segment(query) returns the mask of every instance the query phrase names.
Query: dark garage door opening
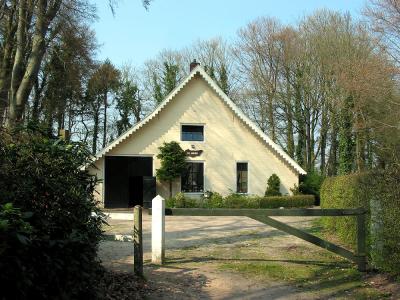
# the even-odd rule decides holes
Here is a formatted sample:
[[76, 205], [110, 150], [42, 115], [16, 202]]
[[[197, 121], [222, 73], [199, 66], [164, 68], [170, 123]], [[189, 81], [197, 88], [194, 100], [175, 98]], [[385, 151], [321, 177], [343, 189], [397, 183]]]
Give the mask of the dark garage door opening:
[[106, 156], [105, 161], [105, 199], [104, 203], [106, 208], [125, 208], [132, 207], [136, 205], [140, 205], [146, 207], [150, 207], [151, 200], [155, 195], [155, 177], [152, 176], [152, 166], [153, 162], [151, 157]]

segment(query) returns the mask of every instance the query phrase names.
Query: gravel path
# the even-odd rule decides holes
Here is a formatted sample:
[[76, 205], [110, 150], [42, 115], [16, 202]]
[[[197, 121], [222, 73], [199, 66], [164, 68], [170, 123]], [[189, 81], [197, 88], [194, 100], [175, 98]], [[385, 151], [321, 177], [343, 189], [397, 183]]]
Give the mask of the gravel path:
[[[295, 287], [278, 282], [266, 282], [247, 278], [232, 272], [219, 270], [213, 264], [205, 263], [198, 263], [192, 266], [190, 262], [185, 261], [181, 264], [174, 263], [159, 267], [147, 263], [145, 267], [145, 275], [153, 289], [148, 298], [153, 299], [310, 299], [310, 295], [303, 294]], [[297, 245], [309, 245], [305, 242], [247, 217], [202, 217], [166, 216], [166, 257], [175, 259], [177, 254], [184, 255], [184, 250], [198, 247], [209, 249], [220, 246], [235, 248], [245, 246], [249, 239], [269, 237], [271, 242], [269, 251], [274, 251], [274, 246], [285, 247], [293, 247]], [[133, 248], [131, 242], [103, 241], [100, 246], [99, 255], [106, 267], [114, 270], [131, 272], [133, 268]], [[143, 215], [144, 260], [151, 260], [151, 216]], [[107, 234], [132, 234], [132, 221], [114, 220], [109, 220], [110, 227], [106, 228]], [[310, 226], [311, 217], [277, 217], [277, 219], [299, 228]]]

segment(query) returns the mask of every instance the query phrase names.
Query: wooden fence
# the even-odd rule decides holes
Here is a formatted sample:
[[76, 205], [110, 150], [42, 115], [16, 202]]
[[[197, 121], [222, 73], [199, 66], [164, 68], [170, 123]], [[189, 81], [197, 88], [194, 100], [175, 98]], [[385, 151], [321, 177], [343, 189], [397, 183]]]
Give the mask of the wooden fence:
[[[182, 208], [166, 208], [161, 215], [163, 224], [165, 215], [186, 216], [245, 216], [251, 218], [280, 230], [323, 248], [356, 263], [359, 271], [366, 271], [366, 226], [365, 222], [366, 210], [362, 208], [350, 209], [222, 209]], [[288, 225], [283, 222], [270, 218], [272, 216], [325, 216], [336, 217], [353, 216], [357, 218], [357, 247], [355, 253], [333, 243], [322, 239], [305, 231], [296, 228]], [[148, 212], [152, 215], [152, 209]], [[164, 232], [160, 235], [164, 236]], [[157, 213], [158, 217], [161, 214]]]

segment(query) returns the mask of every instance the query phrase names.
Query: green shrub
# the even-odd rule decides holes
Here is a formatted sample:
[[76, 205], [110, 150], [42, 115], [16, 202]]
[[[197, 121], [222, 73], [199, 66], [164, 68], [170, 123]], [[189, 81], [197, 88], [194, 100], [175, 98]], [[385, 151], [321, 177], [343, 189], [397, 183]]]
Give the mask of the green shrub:
[[163, 181], [167, 181], [169, 184], [169, 195], [172, 199], [172, 183], [175, 179], [179, 177], [186, 168], [186, 154], [184, 150], [180, 147], [179, 143], [175, 141], [167, 142], [169, 143], [164, 142], [162, 146], [158, 147], [160, 152], [157, 156], [161, 163], [160, 168], [156, 170], [156, 174], [157, 178]]
[[253, 196], [249, 196], [247, 197], [246, 198], [246, 204], [245, 202], [246, 207], [244, 208], [251, 208], [255, 209], [257, 208], [261, 208], [260, 204], [262, 199], [265, 197]]
[[174, 198], [175, 198], [175, 207], [180, 208], [185, 208], [186, 206], [186, 202], [185, 195], [181, 192], [179, 193], [177, 193]]
[[392, 167], [384, 171], [374, 172], [365, 179], [364, 185], [366, 188], [366, 193], [370, 199], [370, 209], [371, 213], [370, 218], [370, 255], [372, 264], [383, 271], [388, 272], [400, 278], [400, 187], [399, 183], [400, 177], [400, 166]]
[[313, 206], [313, 205], [315, 201], [315, 196], [313, 195], [295, 195], [293, 196], [278, 196], [264, 197], [260, 199], [260, 202], [259, 207], [262, 208], [278, 208], [282, 207], [287, 208], [304, 207], [308, 207]]
[[247, 198], [245, 195], [234, 193], [232, 193], [225, 197], [223, 201], [223, 207], [226, 208], [247, 208]]
[[166, 199], [166, 200], [165, 204], [167, 208], [175, 208], [175, 198], [173, 197], [171, 198]]
[[[349, 175], [326, 178], [321, 187], [321, 208], [346, 208], [369, 207], [368, 201], [362, 179], [366, 175], [353, 174], [355, 175]], [[356, 244], [356, 218], [350, 216], [348, 217], [328, 217], [322, 218], [322, 222], [326, 228], [332, 232], [335, 232], [341, 240], [345, 241], [348, 245], [354, 248]]]
[[269, 178], [267, 182], [267, 188], [265, 192], [265, 196], [279, 196], [281, 195], [280, 188], [280, 179], [276, 174], [272, 174]]
[[166, 207], [171, 208], [189, 208], [198, 207], [198, 203], [196, 200], [196, 199], [185, 197], [185, 194], [181, 192], [179, 193], [178, 193], [173, 197], [166, 200]]
[[257, 196], [250, 196], [242, 194], [233, 193], [226, 196], [227, 197], [222, 197], [219, 193], [213, 192], [208, 199], [204, 198], [200, 201], [185, 197], [183, 193], [178, 193], [175, 197], [171, 198], [166, 201], [166, 206], [173, 208], [192, 208], [196, 207], [201, 208], [222, 208], [243, 209], [272, 208], [278, 208], [282, 207], [286, 208], [303, 207], [309, 207], [313, 205], [316, 197], [313, 195], [280, 196], [261, 197]]
[[97, 247], [102, 235], [101, 227], [103, 220], [101, 211], [97, 208], [93, 193], [97, 180], [81, 167], [89, 163], [91, 155], [82, 144], [75, 143], [67, 144], [60, 140], [50, 139], [32, 132], [7, 134], [3, 132], [0, 136], [0, 279], [2, 285], [2, 297], [9, 299], [70, 299], [93, 298], [96, 290], [96, 275], [102, 270], [97, 259]]
[[[369, 174], [340, 176], [325, 179], [321, 189], [321, 208], [348, 208], [363, 207], [371, 211], [367, 218], [368, 240], [368, 252], [371, 264], [378, 269], [388, 272], [396, 276], [400, 276], [400, 187], [399, 183], [400, 173], [400, 166], [393, 166], [386, 170], [374, 171]], [[342, 242], [354, 248], [356, 241], [356, 218], [354, 217], [323, 218], [323, 223], [325, 227], [339, 237]]]
[[212, 192], [211, 191], [210, 196], [208, 199], [206, 198], [203, 199], [203, 205], [201, 205], [205, 208], [222, 208], [224, 204], [222, 195], [216, 192]]
[[293, 196], [294, 195], [300, 195], [304, 194], [300, 191], [300, 187], [296, 184], [291, 188], [290, 189], [290, 190]]
[[315, 195], [316, 197], [317, 202], [319, 203], [320, 197], [320, 191], [324, 178], [322, 175], [315, 171], [311, 171], [306, 175], [304, 175], [300, 177], [300, 183], [298, 189], [298, 191], [302, 194]]

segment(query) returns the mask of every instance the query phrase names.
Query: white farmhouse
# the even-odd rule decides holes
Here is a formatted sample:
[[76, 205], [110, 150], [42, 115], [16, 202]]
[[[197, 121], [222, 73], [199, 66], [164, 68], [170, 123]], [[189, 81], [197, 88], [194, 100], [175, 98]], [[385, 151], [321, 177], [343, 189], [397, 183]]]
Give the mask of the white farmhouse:
[[233, 192], [260, 195], [264, 194], [268, 178], [275, 172], [281, 179], [281, 192], [290, 194], [290, 189], [298, 182], [299, 174], [306, 173], [299, 165], [253, 123], [229, 98], [210, 77], [198, 63], [192, 62], [190, 73], [164, 100], [151, 114], [124, 133], [97, 154], [91, 172], [97, 175], [102, 182], [98, 184], [96, 194], [105, 207], [127, 207], [139, 204], [149, 206], [153, 197], [158, 193], [166, 198], [169, 194], [169, 185], [155, 179], [156, 170], [160, 165], [160, 161], [156, 157], [163, 142], [177, 141], [188, 152], [187, 171], [173, 183], [173, 194], [181, 192], [193, 197], [198, 197], [206, 191], [213, 191], [226, 195]]

